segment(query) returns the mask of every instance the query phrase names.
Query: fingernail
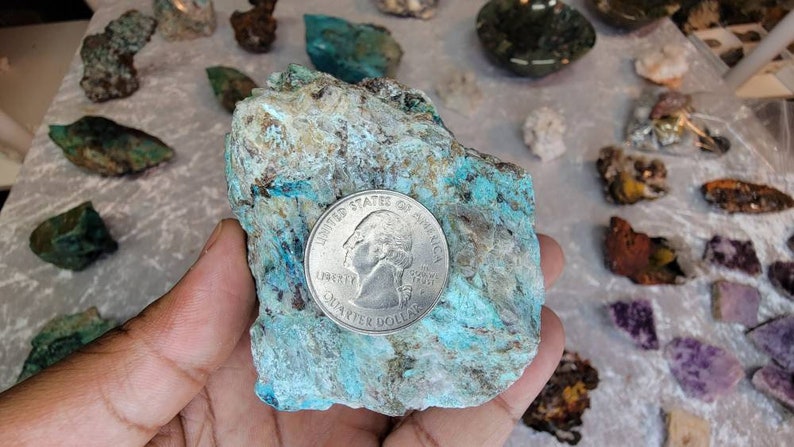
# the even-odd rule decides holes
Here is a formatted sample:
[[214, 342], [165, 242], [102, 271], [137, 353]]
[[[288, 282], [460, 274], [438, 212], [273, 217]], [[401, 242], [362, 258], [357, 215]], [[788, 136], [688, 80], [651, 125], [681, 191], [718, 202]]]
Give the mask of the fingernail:
[[217, 240], [222, 230], [223, 223], [222, 219], [216, 226], [203, 248], [199, 257], [200, 258], [206, 253], [207, 253]]

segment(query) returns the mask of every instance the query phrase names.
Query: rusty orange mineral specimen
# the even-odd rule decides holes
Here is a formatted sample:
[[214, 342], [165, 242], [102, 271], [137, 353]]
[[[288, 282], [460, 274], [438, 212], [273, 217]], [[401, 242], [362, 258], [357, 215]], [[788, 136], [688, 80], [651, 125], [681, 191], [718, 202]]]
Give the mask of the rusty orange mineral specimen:
[[730, 213], [743, 213], [758, 214], [785, 210], [794, 206], [794, 200], [787, 194], [770, 186], [746, 182], [734, 179], [723, 178], [711, 181], [702, 185], [701, 190], [707, 201]]
[[605, 240], [605, 263], [608, 269], [614, 273], [624, 276], [641, 285], [674, 284], [683, 282], [685, 275], [677, 260], [677, 255], [666, 239], [657, 237], [653, 238], [643, 233], [638, 233], [634, 231], [628, 222], [618, 217], [612, 216]]

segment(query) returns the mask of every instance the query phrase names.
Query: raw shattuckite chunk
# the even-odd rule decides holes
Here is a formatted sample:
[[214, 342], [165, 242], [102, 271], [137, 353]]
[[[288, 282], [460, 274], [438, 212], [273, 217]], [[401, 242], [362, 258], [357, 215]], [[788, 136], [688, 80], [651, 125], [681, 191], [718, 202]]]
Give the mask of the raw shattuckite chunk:
[[778, 261], [771, 264], [768, 268], [767, 275], [772, 285], [776, 288], [779, 293], [789, 299], [794, 300], [794, 262], [788, 262]]
[[439, 0], [374, 0], [378, 8], [381, 12], [402, 17], [413, 17], [427, 20], [433, 17], [436, 12]]
[[712, 264], [718, 265], [730, 269], [739, 270], [751, 275], [755, 276], [761, 273], [761, 264], [758, 258], [752, 240], [735, 240], [729, 239], [720, 235], [715, 235], [707, 244], [704, 252], [703, 259]]
[[212, 35], [216, 26], [216, 16], [212, 0], [154, 0], [153, 4], [154, 14], [157, 21], [157, 29], [164, 38], [169, 41], [188, 40]]
[[49, 125], [49, 136], [62, 150], [67, 159], [76, 165], [99, 174], [109, 176], [116, 176], [141, 172], [171, 159], [174, 154], [173, 150], [159, 139], [140, 130], [124, 126], [106, 118], [97, 116], [86, 116], [71, 124], [67, 125]]
[[251, 10], [244, 12], [236, 11], [230, 16], [230, 21], [235, 33], [235, 38], [239, 46], [247, 51], [254, 53], [265, 53], [269, 51], [272, 44], [276, 39], [277, 20], [273, 16], [277, 0], [249, 0], [249, 3], [254, 6]]
[[742, 213], [755, 214], [775, 212], [786, 210], [794, 206], [794, 200], [787, 194], [775, 188], [766, 185], [752, 183], [734, 179], [719, 179], [702, 184], [701, 191], [707, 201], [729, 213]]
[[57, 317], [49, 321], [31, 341], [32, 349], [25, 362], [17, 380], [22, 381], [64, 358], [81, 347], [91, 342], [116, 326], [114, 321], [102, 319], [98, 311], [94, 306], [80, 313]]
[[256, 83], [249, 77], [234, 68], [221, 66], [215, 66], [206, 68], [207, 75], [215, 96], [224, 108], [231, 113], [233, 112], [237, 102], [250, 96], [252, 90], [257, 87]]
[[[534, 193], [530, 177], [523, 169], [461, 146], [443, 125], [427, 95], [386, 78], [370, 79], [354, 86], [331, 76], [292, 64], [285, 72], [271, 75], [267, 88], [256, 90], [255, 95], [238, 103], [227, 140], [226, 165], [229, 199], [233, 210], [248, 235], [249, 263], [257, 285], [261, 313], [251, 329], [253, 358], [258, 377], [255, 387], [259, 398], [280, 410], [325, 409], [336, 403], [392, 415], [429, 407], [466, 407], [485, 403], [516, 381], [537, 351], [543, 290], [538, 241], [534, 232]], [[448, 282], [434, 310], [410, 328], [385, 336], [362, 335], [345, 329], [323, 314], [309, 293], [303, 271], [304, 250], [309, 233], [323, 212], [340, 198], [371, 188], [391, 190], [413, 197], [434, 214], [444, 231], [451, 256]]]
[[752, 382], [755, 387], [764, 393], [774, 398], [791, 411], [794, 411], [794, 372], [784, 370], [774, 363], [770, 363], [755, 372], [752, 378]]
[[115, 240], [111, 237], [105, 224], [90, 202], [85, 202], [61, 214], [52, 217], [43, 222], [31, 233], [29, 243], [31, 250], [44, 261], [51, 263], [61, 268], [72, 270], [81, 270], [85, 268], [103, 254], [116, 252], [118, 246]]
[[738, 323], [750, 327], [755, 326], [758, 322], [757, 316], [761, 298], [759, 291], [755, 287], [723, 280], [715, 282], [712, 286], [712, 309], [714, 318], [720, 321], [731, 323]]
[[794, 315], [789, 314], [766, 322], [759, 326], [749, 331], [748, 335], [752, 342], [775, 361], [788, 371], [794, 372]]
[[139, 88], [136, 69], [133, 64], [133, 57], [150, 39], [155, 30], [156, 22], [154, 18], [145, 15], [136, 10], [131, 10], [109, 23], [102, 34], [89, 35], [84, 38], [80, 53], [84, 67], [84, 74], [79, 84], [92, 102], [100, 102], [129, 96]]
[[637, 347], [646, 350], [654, 350], [659, 349], [659, 343], [656, 332], [652, 305], [649, 300], [638, 299], [640, 300], [614, 302], [609, 305], [609, 314], [612, 321], [616, 327], [627, 334], [634, 342]]
[[710, 447], [710, 426], [707, 420], [679, 408], [675, 408], [666, 413], [667, 434], [664, 447]]
[[555, 436], [558, 441], [573, 445], [578, 444], [582, 438], [581, 433], [576, 429], [583, 424], [582, 418], [585, 412], [590, 406], [590, 399], [589, 392], [597, 388], [599, 381], [598, 371], [592, 366], [589, 361], [581, 358], [577, 353], [565, 351], [554, 373], [538, 396], [522, 416], [522, 421], [528, 426], [536, 430], [548, 432]]
[[346, 82], [356, 83], [366, 78], [394, 77], [404, 51], [385, 27], [372, 24], [355, 24], [337, 17], [305, 14], [304, 19], [306, 34], [306, 51], [315, 67]]
[[675, 338], [666, 346], [664, 354], [672, 373], [685, 393], [691, 397], [707, 402], [712, 402], [716, 399], [733, 391], [738, 383], [744, 376], [742, 365], [734, 355], [721, 348], [703, 343], [696, 339], [687, 337], [683, 338]]

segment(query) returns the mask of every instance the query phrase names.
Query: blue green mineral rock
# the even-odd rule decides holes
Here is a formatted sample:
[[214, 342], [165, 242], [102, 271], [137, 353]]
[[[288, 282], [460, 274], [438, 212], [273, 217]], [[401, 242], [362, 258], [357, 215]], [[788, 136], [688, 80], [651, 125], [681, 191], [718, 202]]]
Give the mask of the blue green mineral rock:
[[61, 214], [54, 216], [39, 224], [30, 237], [29, 244], [32, 251], [43, 260], [64, 269], [75, 270], [82, 270], [104, 253], [110, 253], [115, 252], [118, 246], [109, 233], [104, 221], [93, 207], [91, 202], [85, 202]]
[[357, 83], [364, 79], [388, 76], [393, 78], [403, 53], [399, 44], [393, 39], [389, 30], [381, 26], [370, 24], [353, 24], [337, 17], [306, 14], [304, 18], [306, 33], [306, 50], [312, 62], [317, 69], [350, 83]]
[[48, 322], [31, 342], [32, 349], [17, 380], [22, 381], [64, 358], [84, 345], [89, 343], [117, 325], [114, 321], [102, 319], [98, 311], [94, 306], [82, 312], [75, 314], [57, 317]]
[[257, 87], [256, 83], [246, 75], [234, 68], [222, 66], [215, 66], [206, 68], [206, 72], [215, 96], [224, 108], [229, 112], [233, 112], [237, 102], [249, 96], [252, 90]]
[[[237, 105], [226, 145], [226, 170], [230, 203], [248, 236], [249, 262], [260, 300], [260, 314], [251, 329], [253, 360], [259, 376], [254, 390], [263, 401], [280, 410], [325, 409], [336, 403], [366, 408], [389, 415], [401, 415], [414, 408], [475, 406], [489, 400], [515, 382], [536, 353], [539, 341], [540, 311], [544, 298], [538, 241], [534, 231], [535, 205], [532, 181], [523, 169], [460, 145], [441, 122], [427, 95], [386, 78], [370, 79], [358, 85], [347, 84], [331, 76], [292, 64], [285, 72], [271, 75], [267, 86]], [[377, 336], [360, 334], [344, 329], [325, 316], [310, 297], [304, 275], [303, 254], [310, 231], [323, 212], [340, 198], [367, 189], [391, 189], [416, 199], [435, 215], [445, 233], [451, 255], [448, 282], [435, 308], [416, 324], [395, 334]]]

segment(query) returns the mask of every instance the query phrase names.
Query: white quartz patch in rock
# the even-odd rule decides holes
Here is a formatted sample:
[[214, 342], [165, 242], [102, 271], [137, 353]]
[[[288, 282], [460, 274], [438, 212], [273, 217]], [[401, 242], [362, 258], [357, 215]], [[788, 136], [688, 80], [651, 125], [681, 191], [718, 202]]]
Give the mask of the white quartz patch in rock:
[[647, 53], [639, 57], [635, 62], [635, 69], [637, 74], [657, 84], [664, 85], [670, 88], [676, 88], [680, 87], [683, 77], [689, 69], [689, 65], [687, 61], [685, 48], [677, 45], [665, 45], [661, 49]]
[[566, 150], [563, 139], [563, 135], [565, 131], [565, 126], [562, 115], [554, 110], [547, 107], [542, 107], [531, 112], [527, 117], [524, 123], [523, 128], [524, 143], [530, 148], [531, 152], [537, 156], [543, 161], [548, 161], [560, 157]]

